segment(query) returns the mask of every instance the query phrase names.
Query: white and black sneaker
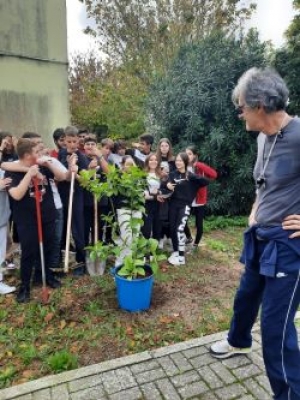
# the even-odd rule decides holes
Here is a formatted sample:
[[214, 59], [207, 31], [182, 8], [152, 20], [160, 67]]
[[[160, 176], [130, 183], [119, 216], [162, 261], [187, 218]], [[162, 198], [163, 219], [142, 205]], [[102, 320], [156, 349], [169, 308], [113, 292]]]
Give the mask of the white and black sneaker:
[[252, 348], [251, 347], [247, 348], [239, 348], [231, 346], [228, 342], [228, 340], [221, 340], [211, 345], [210, 350], [212, 356], [219, 359], [224, 359], [229, 358], [236, 355], [245, 355], [251, 352]]
[[16, 287], [12, 286], [10, 286], [6, 284], [1, 281], [0, 284], [0, 294], [9, 294], [15, 291], [16, 289]]
[[168, 262], [173, 265], [176, 266], [185, 265], [185, 257], [183, 256], [179, 256], [179, 253], [177, 252], [173, 252], [169, 258], [168, 257]]

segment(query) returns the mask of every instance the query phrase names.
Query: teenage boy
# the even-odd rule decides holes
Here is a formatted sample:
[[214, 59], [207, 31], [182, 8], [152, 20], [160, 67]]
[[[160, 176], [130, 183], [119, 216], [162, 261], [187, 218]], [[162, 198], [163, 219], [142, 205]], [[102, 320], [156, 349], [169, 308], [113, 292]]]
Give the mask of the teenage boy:
[[147, 134], [145, 133], [139, 137], [139, 141], [138, 144], [133, 144], [134, 148], [126, 150], [126, 155], [131, 155], [135, 162], [137, 166], [138, 166], [143, 169], [145, 164], [145, 160], [148, 154], [149, 155], [151, 151], [151, 150], [154, 140], [153, 136], [151, 134]]
[[[95, 137], [87, 136], [84, 140], [84, 146], [85, 154], [89, 161], [89, 169], [95, 169], [95, 177], [101, 180], [102, 174], [108, 172], [108, 164], [106, 159], [101, 152], [97, 147], [97, 142]], [[90, 233], [92, 233], [92, 242], [94, 242], [95, 234], [94, 229], [95, 207], [94, 197], [90, 191], [84, 189], [84, 220], [85, 244], [87, 247], [90, 243]], [[101, 206], [99, 212], [102, 212]]]
[[54, 130], [53, 135], [53, 140], [55, 144], [56, 148], [50, 151], [50, 156], [56, 158], [58, 158], [58, 153], [60, 149], [65, 148], [65, 133], [63, 128], [58, 128]]
[[84, 140], [88, 135], [89, 137], [89, 130], [85, 127], [79, 127], [78, 130], [78, 150], [83, 154], [85, 154], [84, 145]]
[[[56, 215], [54, 202], [49, 180], [54, 176], [58, 179], [62, 179], [60, 173], [53, 168], [46, 160], [41, 167], [37, 166], [38, 152], [37, 145], [28, 139], [19, 139], [17, 146], [17, 152], [19, 159], [19, 166], [28, 168], [28, 172], [6, 172], [5, 176], [12, 179], [8, 192], [12, 199], [13, 220], [16, 221], [21, 249], [21, 260], [20, 269], [21, 285], [17, 295], [17, 300], [19, 303], [28, 302], [30, 299], [30, 285], [33, 268], [36, 263], [40, 261], [36, 206], [35, 196], [37, 195], [33, 183], [33, 179], [37, 179], [40, 193], [38, 194], [42, 196], [41, 207], [41, 213], [43, 237], [46, 279], [47, 284], [53, 288], [60, 287], [60, 282], [55, 279], [49, 267], [49, 261], [52, 250]], [[53, 172], [49, 169], [52, 168]]]
[[[84, 227], [84, 191], [78, 181], [78, 174], [75, 179], [72, 211], [72, 223], [71, 225], [72, 235], [75, 245], [77, 266], [73, 274], [79, 276], [85, 274], [85, 253], [84, 246], [85, 248]], [[68, 169], [68, 162], [71, 156], [76, 157], [77, 159], [78, 172], [85, 169], [88, 169], [89, 161], [86, 156], [81, 153], [78, 149], [79, 140], [78, 137], [78, 131], [76, 127], [72, 126], [68, 126], [65, 130], [65, 139], [66, 149], [60, 149], [58, 156], [58, 160]], [[62, 251], [65, 247], [67, 230], [67, 224], [69, 204], [70, 188], [70, 182], [65, 181], [63, 182], [59, 182], [58, 189], [62, 200], [64, 213], [64, 225], [62, 241]]]

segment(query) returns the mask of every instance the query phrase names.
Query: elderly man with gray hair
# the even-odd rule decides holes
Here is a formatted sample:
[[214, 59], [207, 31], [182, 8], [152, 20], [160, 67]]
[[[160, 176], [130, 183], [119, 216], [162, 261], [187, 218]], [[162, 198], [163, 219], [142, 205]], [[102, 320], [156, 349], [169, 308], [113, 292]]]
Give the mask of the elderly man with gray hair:
[[266, 371], [276, 400], [300, 400], [300, 356], [297, 333], [294, 323], [294, 318], [300, 302], [300, 236], [293, 229], [298, 227], [296, 216], [300, 214], [300, 119], [289, 115], [286, 111], [289, 93], [284, 81], [274, 70], [252, 68], [243, 74], [233, 92], [233, 101], [239, 113], [239, 118], [245, 121], [247, 131], [259, 131], [257, 158], [253, 174], [256, 185], [256, 199], [249, 218], [249, 226], [244, 236], [244, 246], [241, 261], [246, 265], [234, 301], [234, 311], [227, 339], [213, 344], [210, 349], [213, 356], [223, 359], [238, 354], [245, 354], [251, 352], [252, 340], [251, 331], [261, 305], [261, 329], [263, 354]]

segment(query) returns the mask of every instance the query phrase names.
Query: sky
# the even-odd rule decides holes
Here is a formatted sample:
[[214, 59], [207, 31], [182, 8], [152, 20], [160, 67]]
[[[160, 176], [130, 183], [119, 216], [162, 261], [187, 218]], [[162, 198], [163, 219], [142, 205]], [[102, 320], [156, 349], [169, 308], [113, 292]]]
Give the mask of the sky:
[[[283, 33], [287, 28], [293, 16], [292, 0], [256, 0], [257, 5], [257, 9], [249, 25], [250, 26], [255, 27], [259, 30], [261, 40], [271, 40], [276, 47], [281, 47], [284, 43]], [[84, 53], [90, 50], [96, 49], [96, 43], [94, 39], [82, 32], [87, 25], [88, 21], [85, 10], [85, 6], [77, 0], [66, 0], [67, 6], [67, 19], [68, 41], [68, 49], [69, 57], [77, 53]]]

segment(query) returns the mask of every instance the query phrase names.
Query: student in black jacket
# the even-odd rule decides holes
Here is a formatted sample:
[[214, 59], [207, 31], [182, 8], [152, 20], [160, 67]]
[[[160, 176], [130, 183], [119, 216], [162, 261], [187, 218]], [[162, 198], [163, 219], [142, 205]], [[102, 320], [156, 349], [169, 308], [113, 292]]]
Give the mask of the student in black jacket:
[[204, 177], [195, 175], [187, 170], [189, 161], [187, 154], [183, 152], [176, 156], [175, 161], [176, 171], [170, 172], [167, 184], [167, 189], [173, 192], [173, 193], [169, 201], [169, 213], [171, 237], [174, 251], [167, 261], [174, 265], [185, 265], [185, 239], [184, 229], [191, 210], [191, 205], [199, 188], [208, 185], [209, 181]]

